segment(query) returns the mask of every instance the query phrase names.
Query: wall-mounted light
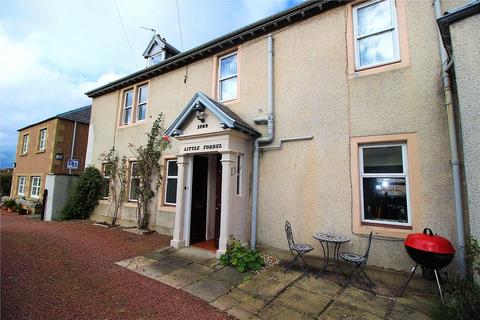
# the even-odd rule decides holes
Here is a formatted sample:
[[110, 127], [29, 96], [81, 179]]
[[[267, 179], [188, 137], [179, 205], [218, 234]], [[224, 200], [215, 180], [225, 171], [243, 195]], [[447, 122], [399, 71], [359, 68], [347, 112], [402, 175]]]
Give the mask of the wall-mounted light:
[[205, 106], [198, 101], [197, 101], [195, 106], [193, 109], [194, 113], [195, 111], [195, 117], [196, 115], [197, 119], [203, 123], [205, 122], [205, 113], [204, 115]]
[[56, 153], [55, 155], [55, 159], [58, 160], [63, 160], [63, 158], [64, 158], [62, 153]]

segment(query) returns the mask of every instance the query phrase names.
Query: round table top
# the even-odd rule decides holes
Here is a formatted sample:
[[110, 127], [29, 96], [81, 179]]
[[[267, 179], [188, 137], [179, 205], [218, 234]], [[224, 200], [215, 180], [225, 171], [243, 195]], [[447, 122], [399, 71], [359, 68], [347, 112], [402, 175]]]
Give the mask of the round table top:
[[320, 241], [332, 242], [337, 243], [342, 243], [350, 241], [350, 240], [348, 237], [341, 235], [331, 233], [327, 233], [319, 232], [313, 235], [314, 238]]

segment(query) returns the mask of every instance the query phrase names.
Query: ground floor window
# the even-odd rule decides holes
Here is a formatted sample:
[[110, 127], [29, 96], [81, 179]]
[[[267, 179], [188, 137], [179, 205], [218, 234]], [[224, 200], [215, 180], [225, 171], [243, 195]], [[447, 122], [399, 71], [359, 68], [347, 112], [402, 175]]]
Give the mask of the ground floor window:
[[35, 176], [31, 178], [31, 197], [35, 198], [39, 198], [40, 194], [41, 178], [42, 177]]
[[131, 162], [130, 166], [130, 170], [129, 191], [129, 201], [137, 201], [138, 199], [138, 194], [140, 178], [140, 175], [138, 171], [138, 163], [136, 162]]
[[406, 143], [397, 143], [393, 144], [374, 144], [362, 145], [359, 149], [360, 187], [362, 207], [361, 208], [363, 223], [371, 223], [391, 225], [407, 226], [411, 225], [409, 202], [408, 173], [408, 167]]
[[177, 187], [178, 173], [177, 160], [175, 159], [173, 160], [167, 160], [166, 167], [166, 179], [165, 192], [164, 203], [168, 205], [176, 205]]
[[101, 193], [101, 197], [105, 199], [108, 199], [109, 195], [110, 179], [110, 170], [109, 165], [105, 164], [103, 164], [102, 167], [102, 178]]
[[21, 196], [23, 196], [25, 195], [26, 185], [26, 177], [24, 176], [19, 176], [18, 179], [18, 185], [17, 194]]

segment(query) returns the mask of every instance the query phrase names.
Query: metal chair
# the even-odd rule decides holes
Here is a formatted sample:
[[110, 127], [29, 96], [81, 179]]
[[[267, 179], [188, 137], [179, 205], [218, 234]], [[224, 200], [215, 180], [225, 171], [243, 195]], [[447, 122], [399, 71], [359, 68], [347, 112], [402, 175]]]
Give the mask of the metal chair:
[[301, 269], [305, 271], [303, 272], [308, 272], [309, 268], [308, 264], [303, 257], [303, 255], [313, 250], [313, 246], [306, 244], [296, 244], [294, 240], [291, 225], [287, 220], [285, 223], [285, 230], [288, 242], [289, 248], [291, 253], [294, 258], [287, 266], [284, 272], [286, 272], [297, 263], [300, 258], [304, 264]]
[[345, 261], [353, 265], [354, 269], [347, 275], [347, 282], [344, 287], [346, 287], [353, 281], [357, 279], [362, 276], [369, 281], [367, 282], [362, 278], [372, 292], [371, 287], [375, 286], [375, 285], [364, 271], [368, 260], [371, 244], [373, 231], [369, 233], [368, 243], [365, 255], [359, 255], [354, 253], [348, 252], [341, 252], [340, 257]]

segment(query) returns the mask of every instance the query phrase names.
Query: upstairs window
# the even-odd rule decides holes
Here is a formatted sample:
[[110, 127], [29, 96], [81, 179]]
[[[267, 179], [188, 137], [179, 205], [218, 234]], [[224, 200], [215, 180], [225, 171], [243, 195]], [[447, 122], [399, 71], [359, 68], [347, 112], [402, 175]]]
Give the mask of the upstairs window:
[[398, 226], [410, 226], [412, 225], [409, 195], [409, 183], [407, 157], [407, 147], [405, 143], [399, 144], [385, 144], [360, 146], [359, 151], [360, 167], [360, 187], [362, 207], [362, 223], [397, 225]]
[[164, 203], [168, 205], [176, 205], [177, 185], [178, 173], [177, 160], [168, 160], [167, 163], [166, 183], [165, 190], [165, 194]]
[[400, 50], [397, 18], [395, 4], [395, 0], [376, 0], [374, 1], [369, 1], [353, 7], [353, 19], [355, 58], [355, 69], [360, 70], [392, 63], [400, 61]]
[[221, 102], [226, 101], [233, 100], [237, 98], [238, 73], [237, 62], [237, 52], [235, 52], [219, 58], [218, 91], [218, 97]]
[[39, 133], [39, 151], [44, 151], [46, 147], [47, 135], [47, 129], [41, 129]]
[[133, 98], [134, 92], [133, 90], [129, 90], [124, 93], [123, 115], [123, 124], [126, 125], [130, 124], [132, 122], [132, 118]]
[[40, 196], [41, 177], [35, 176], [33, 176], [31, 182], [31, 197], [34, 198], [39, 198]]
[[140, 180], [140, 175], [138, 171], [138, 163], [136, 162], [131, 162], [130, 168], [130, 172], [129, 193], [129, 201], [138, 201], [138, 192]]
[[21, 153], [23, 154], [27, 154], [28, 150], [29, 139], [29, 135], [27, 134], [25, 135], [23, 135], [22, 146], [22, 148]]
[[137, 113], [137, 121], [140, 121], [145, 120], [146, 116], [147, 107], [148, 87], [149, 86], [143, 86], [138, 89]]
[[18, 185], [17, 194], [20, 196], [25, 196], [26, 186], [26, 177], [24, 176], [19, 176], [18, 179]]

